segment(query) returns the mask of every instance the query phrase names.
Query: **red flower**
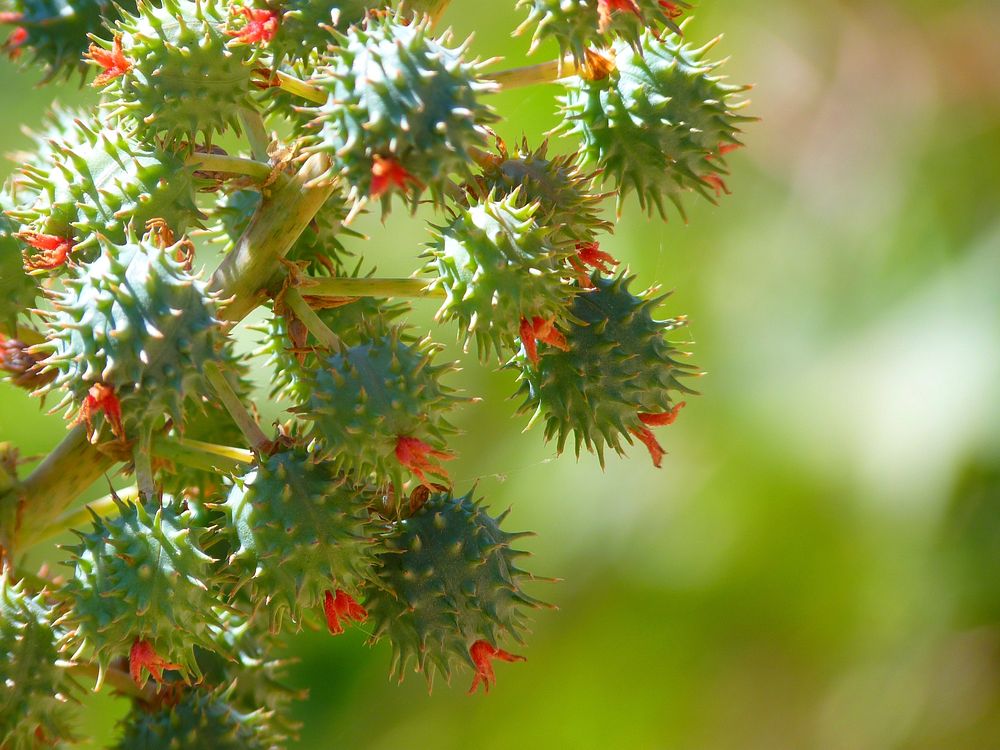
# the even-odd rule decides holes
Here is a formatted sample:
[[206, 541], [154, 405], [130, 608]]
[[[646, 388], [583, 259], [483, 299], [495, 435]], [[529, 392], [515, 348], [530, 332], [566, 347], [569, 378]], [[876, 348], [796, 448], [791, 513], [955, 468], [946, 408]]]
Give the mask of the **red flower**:
[[158, 681], [162, 681], [162, 669], [181, 669], [182, 665], [171, 663], [156, 654], [152, 644], [144, 639], [137, 638], [130, 650], [129, 661], [130, 673], [132, 678], [138, 687], [142, 688], [146, 681], [141, 673], [144, 667], [151, 676]]
[[683, 14], [683, 9], [676, 3], [669, 0], [660, 0], [659, 4], [664, 10], [664, 15], [671, 19], [675, 19], [679, 17]]
[[279, 23], [279, 15], [274, 10], [249, 7], [234, 7], [230, 10], [245, 16], [246, 22], [240, 30], [227, 30], [227, 34], [234, 37], [243, 43], [250, 44], [258, 43], [266, 44], [272, 40], [278, 29]]
[[434, 449], [417, 438], [402, 436], [398, 436], [395, 448], [395, 455], [398, 461], [418, 478], [423, 485], [430, 487], [426, 475], [427, 474], [450, 481], [446, 470], [430, 461], [431, 457], [443, 460], [451, 460], [455, 458], [454, 454]]
[[614, 266], [620, 262], [609, 254], [601, 250], [598, 242], [576, 243], [577, 256], [569, 259], [570, 264], [578, 275], [580, 286], [584, 288], [593, 288], [586, 266], [606, 274], [611, 274]]
[[619, 10], [633, 13], [641, 18], [641, 10], [635, 0], [598, 0], [599, 26], [599, 31], [603, 33], [607, 32], [610, 26], [613, 12]]
[[664, 426], [672, 424], [675, 420], [681, 408], [685, 406], [687, 402], [680, 402], [668, 411], [663, 413], [638, 413], [638, 418], [644, 426], [640, 428], [632, 428], [631, 433], [639, 439], [647, 447], [653, 463], [656, 468], [661, 468], [662, 461], [665, 451], [659, 443], [649, 427], [654, 426]]
[[703, 178], [705, 183], [714, 189], [717, 197], [720, 197], [724, 194], [730, 194], [730, 191], [723, 179], [720, 175], [714, 173], [710, 173]]
[[336, 635], [343, 633], [344, 629], [341, 623], [341, 619], [362, 623], [368, 618], [367, 610], [343, 590], [337, 589], [335, 597], [332, 592], [326, 590], [323, 605], [328, 627], [331, 634]]
[[74, 242], [71, 238], [26, 231], [18, 234], [17, 237], [40, 252], [32, 255], [26, 259], [26, 267], [30, 270], [42, 269], [49, 270], [55, 269], [65, 263], [74, 246]]
[[482, 683], [486, 693], [490, 688], [495, 683], [496, 679], [491, 660], [497, 659], [509, 662], [527, 661], [525, 657], [513, 654], [495, 647], [483, 640], [478, 640], [470, 647], [470, 655], [475, 665], [476, 671], [473, 682], [468, 692], [472, 695]]
[[111, 51], [107, 50], [95, 44], [91, 44], [85, 56], [90, 58], [103, 68], [102, 72], [96, 77], [92, 85], [96, 87], [103, 86], [112, 80], [125, 74], [132, 68], [132, 64], [124, 55], [122, 48], [120, 36], [115, 36]]
[[541, 341], [555, 347], [565, 351], [569, 348], [565, 338], [555, 327], [554, 320], [546, 320], [540, 317], [535, 317], [530, 321], [526, 318], [521, 319], [519, 334], [527, 355], [532, 364], [538, 365], [539, 357], [537, 350], [537, 341]]
[[[28, 29], [22, 27], [16, 27], [8, 37], [3, 46], [8, 53], [10, 59], [17, 59], [22, 53], [22, 47], [27, 41], [29, 37]], [[13, 14], [19, 17], [21, 14]]]
[[122, 414], [120, 402], [115, 394], [114, 389], [101, 383], [91, 386], [84, 400], [77, 417], [73, 424], [77, 424], [83, 421], [87, 426], [88, 434], [92, 434], [93, 430], [92, 419], [97, 412], [103, 412], [110, 423], [113, 433], [124, 441], [124, 429], [122, 421]]
[[370, 194], [371, 198], [378, 198], [390, 189], [396, 187], [405, 191], [408, 181], [416, 186], [420, 186], [420, 181], [411, 174], [395, 159], [374, 155], [371, 169], [372, 179]]

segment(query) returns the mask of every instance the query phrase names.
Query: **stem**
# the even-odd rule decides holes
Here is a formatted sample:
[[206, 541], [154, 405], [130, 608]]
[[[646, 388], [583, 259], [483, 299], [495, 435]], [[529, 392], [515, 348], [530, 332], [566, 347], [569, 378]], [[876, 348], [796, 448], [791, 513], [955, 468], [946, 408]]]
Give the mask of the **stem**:
[[270, 162], [269, 149], [271, 139], [261, 114], [255, 110], [245, 109], [240, 112], [239, 116], [253, 155], [254, 159], [260, 162]]
[[133, 450], [133, 459], [136, 481], [142, 495], [148, 500], [155, 498], [156, 492], [152, 466], [152, 428], [143, 428]]
[[577, 73], [579, 69], [575, 63], [570, 60], [555, 60], [547, 62], [497, 72], [484, 76], [499, 85], [499, 91], [505, 91], [541, 83], [550, 83]]
[[444, 288], [429, 288], [430, 279], [410, 278], [360, 278], [334, 277], [332, 278], [309, 278], [303, 281], [299, 289], [309, 296], [338, 297], [445, 297]]
[[316, 313], [306, 302], [296, 288], [289, 287], [283, 294], [284, 304], [300, 319], [307, 329], [321, 345], [328, 349], [334, 349], [340, 346], [340, 339], [319, 317]]
[[[213, 275], [211, 285], [228, 303], [220, 311], [219, 316], [229, 322], [238, 322], [266, 298], [266, 289], [279, 271], [280, 261], [333, 191], [335, 184], [331, 182], [316, 184], [316, 180], [326, 173], [329, 164], [323, 156], [315, 155], [307, 160], [294, 176], [281, 175], [266, 192], [264, 199], [247, 230]], [[116, 463], [115, 459], [101, 452], [88, 442], [85, 426], [77, 425], [31, 474], [12, 491], [0, 496], [0, 542], [11, 555], [18, 546], [29, 546], [50, 520], [67, 508], [76, 497]], [[17, 518], [20, 505], [26, 510], [19, 526], [10, 519]]]
[[219, 470], [228, 473], [234, 473], [253, 463], [255, 459], [254, 454], [249, 450], [209, 443], [190, 439], [173, 437], [159, 440], [154, 443], [153, 449], [155, 456], [192, 467], [209, 471]]
[[205, 368], [206, 377], [227, 410], [243, 434], [258, 453], [267, 453], [271, 447], [271, 442], [233, 389], [221, 367], [215, 362], [208, 362]]
[[108, 516], [116, 510], [118, 506], [115, 502], [115, 497], [126, 503], [135, 503], [139, 498], [139, 487], [129, 487], [103, 497], [72, 511], [64, 513], [51, 521], [41, 536], [34, 541], [38, 543], [43, 542], [71, 529], [83, 527], [91, 521], [91, 512], [101, 517]]
[[195, 166], [199, 171], [218, 172], [232, 174], [245, 175], [261, 181], [267, 180], [272, 175], [272, 168], [270, 164], [256, 160], [218, 154], [202, 153], [198, 152], [191, 155], [186, 162], [189, 166]]
[[318, 104], [325, 104], [328, 98], [327, 93], [318, 87], [281, 71], [267, 71], [269, 75], [273, 76], [273, 80], [277, 82], [278, 87], [288, 92]]

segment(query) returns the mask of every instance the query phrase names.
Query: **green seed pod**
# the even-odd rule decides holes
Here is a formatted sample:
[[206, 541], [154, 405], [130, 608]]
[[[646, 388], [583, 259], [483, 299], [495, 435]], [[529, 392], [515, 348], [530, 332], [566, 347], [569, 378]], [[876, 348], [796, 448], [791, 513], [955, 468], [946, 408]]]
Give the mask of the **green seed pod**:
[[300, 627], [306, 612], [320, 610], [326, 592], [341, 589], [356, 593], [374, 563], [374, 552], [368, 529], [367, 498], [362, 491], [331, 470], [330, 465], [301, 450], [291, 450], [271, 456], [254, 470], [236, 481], [223, 507], [228, 533], [235, 538], [228, 565], [237, 578], [236, 589], [244, 588], [255, 609], [264, 605], [273, 632], [279, 631], [285, 618]]
[[46, 371], [56, 371], [56, 378], [46, 391], [63, 391], [70, 415], [85, 405], [92, 386], [99, 385], [112, 389], [119, 403], [127, 435], [156, 424], [165, 414], [180, 422], [183, 402], [209, 390], [202, 371], [207, 363], [221, 360], [221, 335], [214, 315], [215, 302], [206, 285], [174, 259], [179, 246], [160, 248], [151, 235], [139, 242], [133, 237], [126, 246], [105, 246], [100, 257], [65, 280], [66, 291], [54, 294], [49, 340], [34, 349], [46, 355]]
[[106, 22], [112, 22], [118, 18], [118, 8], [134, 12], [135, 2], [130, 0], [114, 3], [109, 0], [14, 0], [12, 13], [2, 21], [18, 26], [23, 32], [16, 32], [5, 44], [10, 55], [21, 60], [24, 52], [29, 53], [24, 58], [32, 65], [41, 65], [44, 69], [43, 83], [61, 77], [70, 77], [75, 71], [86, 77], [89, 68], [83, 59], [92, 34], [101, 34]]
[[551, 230], [550, 240], [554, 243], [572, 245], [593, 241], [597, 233], [613, 232], [613, 224], [599, 217], [599, 206], [604, 196], [590, 192], [597, 174], [585, 174], [575, 165], [576, 155], [565, 155], [548, 158], [548, 141], [536, 150], [531, 150], [525, 140], [512, 156], [503, 148], [499, 158], [487, 164], [471, 186], [482, 199], [493, 193], [499, 196], [507, 196], [517, 191], [517, 208], [537, 203], [538, 207], [533, 217], [536, 224]]
[[515, 33], [519, 34], [535, 25], [530, 51], [534, 51], [543, 41], [552, 38], [556, 40], [563, 55], [570, 54], [577, 63], [584, 63], [587, 49], [608, 47], [617, 39], [638, 48], [643, 31], [652, 27], [665, 27], [679, 34], [680, 30], [674, 19], [685, 9], [690, 7], [689, 3], [678, 1], [665, 3], [660, 0], [626, 0], [625, 4], [617, 3], [618, 9], [608, 0], [519, 0], [517, 7], [528, 7], [529, 15]]
[[14, 584], [10, 579], [10, 570], [0, 573], [0, 688], [0, 746], [7, 750], [31, 750], [45, 744], [74, 740], [70, 704], [74, 684], [68, 679], [65, 668], [55, 665], [60, 658], [59, 642], [63, 635], [54, 624], [54, 614], [43, 594], [32, 597], [25, 591], [23, 582]]
[[116, 750], [176, 750], [180, 748], [212, 750], [276, 750], [275, 738], [270, 727], [270, 713], [262, 709], [242, 713], [230, 703], [232, 689], [222, 688], [210, 691], [198, 688], [185, 690], [176, 702], [167, 701], [158, 706], [148, 707], [135, 703], [131, 712], [122, 723], [123, 736], [115, 746]]
[[335, 35], [336, 48], [311, 82], [328, 93], [328, 102], [310, 110], [315, 119], [306, 127], [305, 151], [327, 154], [331, 161], [330, 177], [341, 175], [350, 189], [350, 198], [382, 197], [383, 208], [388, 208], [393, 187], [404, 189], [414, 211], [423, 186], [428, 188], [435, 203], [442, 203], [450, 174], [471, 178], [468, 149], [485, 145], [488, 132], [485, 126], [497, 119], [491, 109], [478, 101], [481, 94], [494, 90], [494, 84], [479, 78], [481, 64], [464, 60], [468, 42], [457, 48], [447, 46], [449, 37], [431, 38], [428, 19], [411, 22], [402, 13], [391, 16], [368, 19], [367, 23]]
[[424, 471], [442, 476], [444, 471], [427, 464], [428, 456], [442, 457], [446, 435], [456, 431], [444, 418], [444, 413], [463, 400], [440, 381], [443, 374], [454, 369], [453, 365], [432, 365], [432, 358], [439, 348], [426, 339], [418, 343], [406, 340], [397, 327], [387, 333], [377, 334], [369, 332], [363, 343], [333, 351], [313, 373], [304, 390], [310, 397], [294, 411], [311, 423], [310, 436], [319, 455], [330, 461], [335, 471], [342, 471], [362, 481], [372, 474], [376, 483], [382, 485], [391, 482], [401, 493], [405, 469], [424, 481]]
[[16, 336], [16, 320], [34, 306], [39, 290], [35, 279], [25, 272], [20, 244], [14, 236], [15, 229], [14, 225], [4, 212], [10, 205], [9, 193], [5, 189], [0, 195], [0, 335]]
[[[71, 629], [70, 643], [80, 653], [89, 650], [99, 667], [98, 686], [113, 658], [130, 655], [133, 675], [142, 675], [140, 667], [148, 667], [154, 675], [161, 669], [177, 669], [187, 680], [201, 678], [194, 651], [195, 644], [207, 649], [219, 648], [208, 627], [220, 627], [215, 595], [209, 588], [211, 558], [200, 550], [200, 531], [191, 525], [189, 513], [180, 511], [168, 496], [159, 501], [149, 501], [136, 505], [116, 501], [118, 514], [102, 519], [95, 514], [91, 531], [77, 532], [81, 543], [66, 548], [72, 555], [73, 576], [64, 590], [72, 605], [66, 621]], [[135, 647], [141, 640], [147, 643], [160, 661], [148, 662], [136, 658]]]
[[508, 639], [521, 643], [526, 623], [524, 608], [537, 608], [541, 604], [522, 590], [522, 583], [532, 577], [516, 566], [515, 559], [524, 553], [511, 548], [512, 541], [526, 534], [507, 533], [499, 527], [507, 513], [493, 519], [470, 494], [456, 499], [449, 494], [434, 494], [409, 518], [396, 522], [380, 539], [383, 546], [376, 579], [365, 600], [373, 628], [372, 643], [387, 637], [393, 646], [392, 674], [401, 681], [411, 661], [431, 684], [436, 669], [449, 680], [455, 663], [477, 669], [469, 649], [481, 640], [493, 646]]
[[631, 445], [632, 436], [645, 428], [638, 414], [667, 414], [675, 409], [674, 394], [694, 394], [680, 379], [696, 374], [696, 368], [676, 360], [682, 354], [663, 335], [684, 325], [685, 319], [655, 320], [650, 313], [666, 298], [653, 296], [648, 292], [636, 297], [627, 290], [632, 278], [605, 279], [594, 273], [591, 279], [596, 288], [579, 293], [572, 304], [574, 322], [565, 331], [566, 350], [540, 344], [542, 354], [534, 363], [523, 350], [512, 362], [521, 368], [521, 394], [525, 399], [518, 413], [533, 413], [532, 422], [544, 415], [546, 440], [557, 438], [557, 449], [562, 452], [570, 431], [574, 433], [577, 456], [582, 446], [596, 452], [603, 466], [605, 444], [623, 454], [622, 437]]
[[183, 155], [154, 144], [145, 145], [125, 135], [113, 123], [103, 128], [84, 113], [57, 109], [51, 116], [49, 128], [35, 136], [36, 144], [43, 144], [24, 166], [18, 194], [24, 201], [12, 215], [21, 223], [20, 230], [73, 239], [73, 259], [79, 262], [91, 262], [99, 250], [99, 236], [117, 245], [126, 242], [130, 228], [141, 234], [147, 221], [160, 218], [174, 232], [181, 233], [198, 224], [201, 216], [195, 202], [196, 192], [205, 182], [196, 178], [194, 167], [185, 166]]
[[[114, 25], [113, 36], [120, 41], [121, 60], [96, 80], [104, 86], [102, 105], [115, 117], [119, 116], [145, 141], [161, 135], [167, 142], [180, 141], [194, 142], [200, 133], [209, 145], [213, 136], [231, 127], [239, 131], [238, 116], [241, 109], [253, 109], [251, 80], [256, 54], [252, 46], [230, 44], [231, 37], [226, 33], [227, 8], [220, 0], [162, 0], [161, 6], [142, 0], [138, 5], [138, 15], [124, 14]], [[107, 55], [116, 55], [115, 42], [102, 40], [98, 43]], [[105, 57], [98, 52], [93, 58]]]
[[644, 210], [666, 216], [664, 199], [671, 201], [684, 216], [681, 195], [692, 190], [712, 201], [725, 188], [721, 175], [726, 174], [724, 153], [739, 145], [739, 125], [751, 119], [735, 113], [742, 104], [734, 96], [748, 87], [726, 84], [721, 77], [712, 74], [721, 63], [706, 62], [705, 55], [715, 42], [696, 50], [671, 36], [659, 39], [648, 33], [642, 36], [640, 51], [621, 41], [610, 50], [615, 68], [607, 76], [593, 80], [578, 75], [565, 80], [566, 94], [561, 100], [564, 120], [557, 130], [563, 134], [581, 136], [580, 164], [599, 167], [604, 177], [616, 181], [619, 208], [630, 191], [635, 191]]
[[[289, 333], [287, 320], [281, 315], [272, 315], [265, 324], [256, 328], [264, 337], [254, 355], [266, 357], [265, 367], [270, 374], [271, 397], [277, 399], [287, 399], [300, 404], [308, 398], [312, 372], [322, 361], [315, 351], [298, 350]], [[316, 310], [318, 317], [349, 347], [361, 344], [373, 332], [380, 335], [387, 332], [392, 321], [409, 310], [408, 304], [372, 297], [345, 299], [343, 305]]]
[[[348, 256], [352, 255], [341, 242], [341, 236], [364, 238], [361, 234], [342, 225], [349, 212], [348, 203], [340, 193], [334, 193], [317, 213], [292, 246], [285, 257], [290, 261], [307, 264], [308, 271], [315, 274], [339, 274]], [[213, 214], [215, 221], [214, 234], [227, 250], [233, 248], [261, 204], [261, 196], [258, 191], [246, 189], [222, 195]]]
[[471, 199], [468, 208], [458, 208], [450, 225], [435, 228], [435, 235], [426, 254], [430, 259], [424, 271], [438, 274], [431, 286], [445, 289], [446, 298], [436, 315], [438, 320], [457, 320], [460, 327], [459, 338], [467, 345], [471, 337], [475, 337], [480, 358], [486, 360], [494, 349], [499, 356], [507, 348], [512, 348], [519, 335], [522, 320], [538, 318], [562, 322], [575, 289], [566, 279], [565, 263], [568, 254], [550, 241], [551, 230], [538, 226], [534, 219], [539, 204], [518, 207], [519, 191], [497, 200], [492, 193], [482, 201]]
[[342, 31], [364, 20], [369, 10], [386, 8], [391, 0], [290, 0], [281, 6], [281, 15], [277, 31], [269, 44], [275, 67], [285, 62], [307, 63], [318, 54], [324, 53], [333, 41], [328, 26]]

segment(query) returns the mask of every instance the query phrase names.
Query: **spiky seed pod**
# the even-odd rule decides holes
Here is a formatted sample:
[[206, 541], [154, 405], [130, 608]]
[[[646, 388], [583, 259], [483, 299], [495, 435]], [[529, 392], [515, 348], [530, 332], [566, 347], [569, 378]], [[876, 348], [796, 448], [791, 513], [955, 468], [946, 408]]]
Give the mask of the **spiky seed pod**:
[[[116, 500], [117, 514], [102, 519], [95, 514], [91, 530], [77, 533], [81, 543], [65, 547], [71, 554], [72, 577], [64, 590], [72, 605], [66, 619], [70, 631], [69, 642], [79, 653], [90, 651], [99, 668], [99, 686], [112, 658], [131, 655], [138, 640], [147, 642], [158, 657], [170, 663], [159, 666], [176, 669], [188, 680], [201, 677], [194, 651], [195, 644], [207, 649], [219, 648], [211, 636], [210, 626], [220, 627], [215, 594], [209, 590], [211, 558], [201, 551], [201, 531], [192, 525], [188, 511], [182, 511], [167, 495], [160, 500], [129, 504]], [[133, 656], [133, 675], [141, 674]]]
[[383, 485], [390, 482], [401, 492], [407, 470], [423, 480], [422, 470], [433, 473], [433, 467], [410, 460], [405, 447], [420, 444], [432, 452], [444, 451], [446, 435], [456, 431], [445, 419], [444, 413], [463, 400], [440, 380], [454, 365], [432, 365], [433, 356], [440, 348], [426, 339], [416, 343], [405, 338], [398, 327], [385, 333], [369, 332], [363, 342], [354, 346], [344, 346], [330, 354], [313, 373], [305, 389], [309, 396], [295, 411], [311, 423], [310, 435], [320, 456], [330, 461], [335, 471], [342, 471], [361, 480], [373, 474], [376, 483]]
[[480, 95], [494, 90], [495, 85], [479, 78], [481, 63], [466, 60], [467, 42], [456, 48], [448, 46], [449, 37], [431, 38], [428, 18], [413, 21], [399, 13], [382, 17], [370, 17], [366, 23], [334, 35], [338, 49], [326, 59], [327, 64], [311, 82], [328, 93], [328, 101], [310, 111], [314, 118], [306, 128], [305, 151], [327, 154], [331, 161], [330, 177], [342, 175], [354, 200], [381, 196], [384, 209], [389, 206], [393, 186], [404, 190], [414, 209], [424, 186], [436, 202], [442, 202], [450, 175], [472, 177], [467, 152], [486, 143], [487, 125], [497, 119], [491, 109], [479, 100]]
[[[364, 235], [342, 225], [349, 212], [349, 205], [341, 193], [334, 193], [324, 204], [294, 243], [285, 257], [290, 261], [306, 263], [311, 274], [331, 274], [342, 269], [346, 258], [353, 254], [342, 245], [341, 239], [344, 235], [363, 239]], [[213, 213], [215, 221], [214, 233], [227, 249], [232, 248], [246, 229], [261, 204], [261, 194], [257, 191], [248, 189], [235, 191], [221, 196]]]
[[197, 178], [194, 168], [186, 165], [182, 154], [155, 144], [144, 144], [127, 136], [113, 124], [102, 126], [86, 113], [58, 110], [51, 116], [48, 131], [35, 135], [36, 144], [45, 144], [24, 166], [18, 194], [26, 199], [12, 214], [21, 224], [20, 230], [72, 239], [73, 260], [89, 263], [98, 253], [99, 235], [113, 243], [125, 243], [130, 228], [142, 233], [146, 221], [161, 218], [172, 231], [182, 233], [199, 222], [201, 215], [195, 202], [196, 191], [206, 182]]
[[147, 707], [137, 702], [122, 723], [123, 735], [115, 746], [116, 750], [176, 750], [183, 747], [192, 750], [275, 750], [278, 746], [270, 726], [270, 713], [262, 709], [249, 712], [241, 712], [230, 703], [232, 690], [228, 688], [209, 690], [195, 688], [184, 691], [176, 702], [167, 701], [152, 707]]
[[32, 65], [41, 65], [44, 69], [44, 83], [62, 76], [68, 77], [77, 71], [84, 77], [89, 69], [82, 59], [90, 42], [89, 36], [104, 31], [105, 22], [118, 19], [117, 7], [134, 12], [135, 2], [130, 0], [114, 3], [109, 0], [15, 0], [12, 12], [4, 21], [16, 25], [16, 29], [23, 29], [23, 39], [18, 39], [19, 33], [5, 45], [10, 56], [28, 61]]
[[535, 363], [522, 351], [513, 361], [521, 368], [519, 392], [525, 399], [518, 413], [533, 413], [532, 422], [544, 416], [546, 441], [555, 437], [560, 453], [572, 431], [578, 456], [582, 446], [596, 452], [603, 466], [605, 445], [623, 454], [622, 437], [631, 445], [632, 436], [645, 428], [639, 414], [669, 414], [675, 407], [674, 394], [695, 394], [681, 380], [696, 373], [697, 368], [677, 360], [681, 352], [663, 336], [685, 324], [685, 319], [656, 320], [651, 314], [664, 298], [647, 293], [635, 297], [627, 288], [634, 277], [601, 278], [596, 272], [590, 278], [595, 287], [576, 296], [571, 310], [575, 321], [565, 331], [566, 350], [548, 346]]
[[273, 64], [277, 66], [286, 62], [309, 62], [316, 54], [325, 52], [333, 40], [327, 27], [332, 26], [342, 31], [364, 19], [369, 10], [385, 8], [390, 5], [390, 0], [290, 0], [281, 5], [280, 17], [277, 30], [268, 47], [273, 56]]
[[226, 33], [227, 7], [219, 0], [163, 0], [159, 6], [148, 0], [141, 0], [136, 15], [125, 13], [112, 30], [113, 40], [100, 40], [105, 56], [99, 50], [91, 54], [96, 61], [117, 53], [115, 39], [119, 40], [122, 57], [97, 80], [103, 84], [103, 106], [114, 116], [120, 116], [143, 140], [163, 136], [167, 142], [180, 141], [194, 142], [200, 133], [208, 144], [214, 135], [230, 128], [239, 129], [238, 116], [241, 109], [252, 109], [251, 82], [256, 47], [230, 44], [231, 37]]
[[[296, 738], [300, 726], [292, 717], [292, 703], [297, 700], [304, 700], [307, 692], [289, 686], [286, 682], [287, 667], [295, 660], [273, 656], [280, 647], [280, 640], [267, 630], [264, 618], [251, 618], [229, 611], [220, 611], [221, 628], [211, 627], [213, 636], [218, 643], [217, 651], [209, 651], [196, 647], [196, 653], [204, 678], [203, 687], [207, 689], [231, 687], [228, 702], [237, 711], [248, 713], [263, 708], [270, 714], [269, 722], [274, 741], [280, 744], [290, 738]], [[249, 609], [250, 603], [239, 597], [238, 608]], [[225, 658], [220, 654], [231, 654], [234, 658]]]
[[320, 610], [327, 591], [342, 589], [356, 594], [361, 583], [370, 573], [375, 557], [368, 527], [367, 498], [363, 491], [332, 471], [328, 462], [320, 462], [303, 450], [289, 450], [270, 457], [251, 472], [236, 481], [223, 507], [227, 533], [235, 538], [229, 568], [237, 577], [236, 588], [245, 588], [253, 607], [265, 607], [272, 631], [277, 632], [286, 618], [299, 628], [307, 612]]
[[575, 163], [576, 155], [548, 156], [548, 141], [544, 142], [538, 149], [532, 150], [525, 139], [514, 153], [509, 155], [503, 147], [500, 157], [486, 164], [482, 172], [471, 184], [481, 199], [493, 193], [497, 196], [507, 196], [517, 191], [517, 207], [538, 203], [538, 208], [533, 216], [535, 223], [551, 230], [550, 240], [557, 244], [571, 244], [591, 242], [598, 232], [613, 232], [613, 224], [599, 217], [599, 206], [604, 196], [593, 193], [591, 189], [597, 175], [582, 172]]
[[531, 46], [533, 52], [545, 39], [555, 39], [563, 55], [570, 54], [577, 63], [584, 63], [587, 49], [607, 47], [618, 38], [637, 48], [644, 31], [649, 28], [666, 28], [679, 33], [680, 29], [674, 20], [690, 5], [682, 1], [666, 2], [659, 0], [621, 0], [615, 3], [611, 0], [519, 0], [517, 7], [528, 8], [529, 15], [515, 33], [520, 34], [531, 26], [535, 26]]
[[[289, 333], [287, 320], [281, 315], [272, 315], [265, 324], [256, 329], [264, 335], [260, 347], [254, 351], [254, 355], [266, 357], [265, 367], [270, 374], [271, 397], [277, 399], [287, 399], [295, 403], [302, 403], [308, 398], [312, 372], [320, 364], [321, 358], [313, 351], [299, 350]], [[318, 317], [335, 333], [346, 346], [360, 345], [371, 333], [382, 334], [387, 332], [390, 323], [410, 309], [407, 304], [373, 297], [345, 298], [342, 305], [316, 310]]]
[[5, 570], [0, 576], [0, 689], [0, 746], [6, 750], [27, 750], [73, 738], [71, 713], [69, 703], [73, 687], [64, 669], [55, 664], [60, 658], [59, 641], [62, 635], [54, 624], [53, 610], [45, 601], [44, 595], [30, 596], [22, 583], [11, 582], [9, 570]]
[[39, 290], [35, 279], [25, 272], [20, 244], [14, 237], [15, 227], [3, 211], [9, 207], [9, 198], [7, 193], [0, 194], [0, 335], [15, 336], [17, 319], [34, 306]]
[[736, 114], [741, 105], [736, 95], [748, 88], [725, 83], [714, 71], [721, 63], [707, 61], [705, 55], [715, 42], [696, 50], [673, 36], [658, 39], [649, 33], [642, 36], [640, 52], [622, 41], [615, 44], [610, 51], [615, 68], [605, 77], [574, 76], [565, 80], [566, 94], [561, 100], [564, 119], [557, 132], [581, 137], [580, 163], [601, 168], [604, 179], [614, 179], [618, 192], [618, 209], [629, 192], [635, 191], [643, 209], [665, 216], [665, 200], [671, 201], [684, 216], [681, 195], [694, 191], [713, 201], [725, 188], [720, 175], [726, 174], [724, 153], [739, 145], [740, 124], [752, 119]]
[[568, 251], [550, 242], [551, 230], [535, 223], [538, 204], [521, 206], [519, 188], [509, 195], [500, 197], [492, 193], [483, 200], [471, 199], [468, 206], [458, 208], [451, 223], [434, 229], [435, 235], [426, 254], [430, 259], [424, 271], [437, 274], [431, 286], [444, 289], [446, 298], [437, 313], [437, 320], [458, 320], [460, 338], [466, 345], [474, 335], [480, 358], [486, 360], [494, 349], [498, 355], [516, 343], [522, 320], [538, 318], [562, 322], [575, 288], [566, 281], [564, 263]]
[[49, 340], [34, 350], [47, 355], [44, 366], [57, 374], [48, 391], [62, 391], [70, 414], [76, 414], [92, 387], [99, 384], [112, 389], [121, 407], [126, 434], [133, 435], [141, 428], [152, 426], [165, 414], [179, 422], [184, 401], [209, 390], [202, 371], [208, 362], [221, 360], [221, 335], [214, 315], [215, 303], [205, 284], [175, 259], [180, 246], [160, 247], [150, 234], [140, 242], [133, 237], [125, 246], [104, 246], [100, 258], [66, 278], [65, 291], [54, 294]]
[[392, 673], [401, 681], [411, 661], [431, 684], [436, 670], [449, 680], [455, 663], [477, 669], [469, 650], [479, 640], [494, 646], [509, 639], [521, 643], [526, 623], [524, 608], [537, 608], [541, 603], [524, 592], [521, 584], [532, 577], [518, 568], [514, 560], [525, 553], [512, 549], [511, 542], [525, 534], [508, 533], [499, 528], [506, 514], [493, 518], [470, 494], [459, 498], [443, 493], [433, 494], [415, 514], [394, 524], [379, 540], [385, 550], [379, 556], [378, 574], [365, 600], [373, 628], [372, 643], [387, 637], [393, 646]]

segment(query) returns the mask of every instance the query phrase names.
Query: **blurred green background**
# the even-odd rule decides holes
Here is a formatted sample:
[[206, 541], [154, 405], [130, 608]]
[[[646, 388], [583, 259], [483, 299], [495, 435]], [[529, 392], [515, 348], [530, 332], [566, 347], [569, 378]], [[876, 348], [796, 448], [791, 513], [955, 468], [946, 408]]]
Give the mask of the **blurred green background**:
[[[399, 687], [387, 683], [389, 648], [365, 649], [360, 629], [337, 639], [309, 632], [293, 640], [294, 677], [311, 695], [298, 709], [302, 748], [625, 748], [685, 750], [804, 748], [854, 750], [1000, 748], [1000, 201], [1000, 3], [916, 0], [813, 3], [704, 0], [687, 34], [696, 43], [727, 33], [714, 53], [733, 57], [727, 68], [735, 82], [756, 82], [746, 149], [731, 156], [733, 194], [716, 207], [690, 200], [690, 223], [648, 221], [630, 201], [605, 247], [631, 266], [642, 285], [658, 282], [675, 290], [663, 313], [690, 315], [690, 347], [708, 375], [676, 424], [658, 432], [669, 454], [658, 472], [640, 447], [601, 470], [593, 456], [554, 458], [538, 430], [520, 436], [523, 421], [512, 419], [513, 375], [487, 371], [469, 359], [459, 381], [485, 401], [462, 413], [461, 459], [450, 467], [461, 491], [474, 483], [496, 510], [512, 505], [511, 528], [533, 529], [531, 570], [565, 580], [533, 591], [560, 609], [538, 613], [523, 665], [498, 665], [498, 687], [488, 696], [468, 697], [465, 676], [428, 694], [419, 675]], [[528, 41], [507, 36], [524, 15], [503, 3], [455, 0], [445, 19], [461, 36], [475, 30], [477, 53], [521, 65]], [[94, 94], [71, 87], [31, 88], [37, 78], [2, 62], [5, 104], [0, 114], [5, 152], [27, 145], [19, 125], [36, 126], [50, 101], [92, 101]], [[0, 384], [0, 435], [31, 455], [50, 450], [65, 430], [59, 417], [39, 417], [38, 403]], [[372, 242], [356, 245], [388, 273], [412, 272], [425, 227], [397, 213], [385, 224], [365, 219]], [[497, 96], [507, 139], [538, 135], [555, 124], [553, 85]], [[126, 702], [101, 696], [89, 701], [85, 728], [97, 747], [111, 738]], [[422, 302], [416, 319], [427, 328], [433, 303]], [[279, 411], [261, 399], [267, 417]], [[450, 328], [434, 335], [450, 343]]]

